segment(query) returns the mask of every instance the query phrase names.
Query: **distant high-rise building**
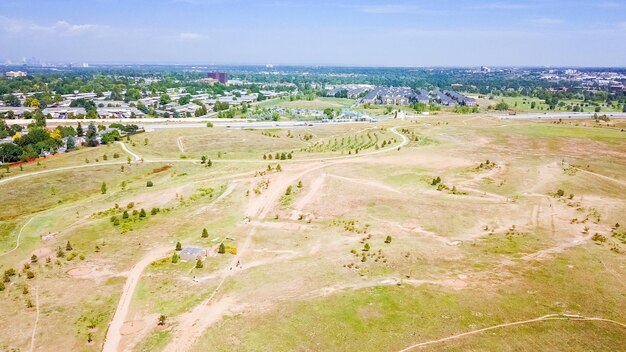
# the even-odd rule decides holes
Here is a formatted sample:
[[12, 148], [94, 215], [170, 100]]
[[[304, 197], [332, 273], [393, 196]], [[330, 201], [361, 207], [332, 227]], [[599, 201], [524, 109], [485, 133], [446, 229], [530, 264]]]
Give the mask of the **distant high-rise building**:
[[223, 84], [226, 84], [228, 81], [228, 74], [224, 72], [209, 72], [207, 75], [208, 78], [217, 80], [219, 82]]
[[27, 73], [22, 71], [9, 71], [5, 73], [5, 76], [8, 78], [24, 77], [27, 76]]

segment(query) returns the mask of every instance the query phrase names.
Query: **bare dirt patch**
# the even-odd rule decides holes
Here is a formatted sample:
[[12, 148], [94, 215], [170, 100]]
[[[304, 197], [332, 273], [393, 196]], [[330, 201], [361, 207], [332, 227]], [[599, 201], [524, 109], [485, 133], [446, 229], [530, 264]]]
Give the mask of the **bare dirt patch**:
[[135, 320], [131, 321], [125, 321], [120, 330], [120, 333], [122, 336], [131, 335], [138, 333], [142, 331], [146, 325], [144, 321], [145, 320]]

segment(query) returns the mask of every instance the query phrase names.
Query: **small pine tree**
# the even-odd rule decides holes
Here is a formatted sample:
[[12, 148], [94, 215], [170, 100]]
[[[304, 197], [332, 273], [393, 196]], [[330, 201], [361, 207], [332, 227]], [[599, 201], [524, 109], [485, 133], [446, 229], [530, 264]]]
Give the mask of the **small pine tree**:
[[292, 191], [292, 186], [288, 186], [286, 190], [285, 195], [287, 196], [291, 195]]
[[389, 235], [388, 235], [385, 240], [385, 243], [389, 244], [390, 242], [391, 244], [392, 239], [393, 238]]
[[205, 227], [202, 231], [202, 233], [201, 237], [204, 238], [208, 238], [209, 236], [208, 232], [206, 228]]
[[4, 282], [0, 282], [0, 292], [5, 290], [5, 286]]
[[277, 164], [276, 169], [277, 172], [281, 172], [282, 170], [282, 168], [280, 164]]
[[158, 321], [158, 325], [162, 326], [165, 325], [166, 320], [166, 316], [162, 314], [159, 317]]
[[68, 241], [65, 248], [67, 252], [68, 251], [72, 251], [73, 249], [72, 245], [71, 245], [70, 241]]
[[297, 188], [302, 188], [303, 186], [302, 181], [298, 181]]
[[369, 243], [365, 243], [364, 247], [364, 251], [369, 251], [371, 247], [370, 247]]
[[147, 180], [146, 186], [149, 187], [153, 187], [153, 183], [150, 179], [148, 182]]
[[26, 272], [27, 279], [33, 279], [35, 276], [35, 274], [31, 271], [30, 270]]
[[201, 164], [205, 164], [207, 161], [207, 157], [203, 155], [201, 158]]
[[107, 190], [107, 186], [105, 182], [102, 182], [101, 187], [101, 194], [106, 194]]
[[175, 248], [176, 251], [181, 251], [182, 249], [182, 244], [179, 242], [177, 242]]
[[180, 259], [180, 256], [176, 253], [174, 253], [171, 260], [174, 264], [178, 263]]
[[195, 268], [198, 269], [199, 269], [203, 268], [203, 264], [201, 260], [199, 258], [196, 262]]
[[219, 247], [218, 252], [220, 254], [224, 254], [225, 252], [225, 246], [222, 242]]
[[129, 218], [129, 214], [128, 211], [125, 210], [122, 215], [123, 220], [124, 219], [128, 219]]
[[143, 208], [140, 210], [139, 217], [141, 218], [145, 218], [147, 214], [146, 213], [144, 209]]
[[207, 167], [211, 167], [212, 165], [212, 161], [209, 159], [207, 162]]
[[37, 263], [38, 261], [38, 259], [36, 255], [34, 253], [31, 257], [31, 263]]

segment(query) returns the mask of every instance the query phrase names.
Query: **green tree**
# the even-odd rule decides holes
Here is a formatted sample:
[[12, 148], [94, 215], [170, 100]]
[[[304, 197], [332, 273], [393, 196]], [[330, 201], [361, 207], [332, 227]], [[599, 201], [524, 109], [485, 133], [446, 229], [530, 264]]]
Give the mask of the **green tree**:
[[291, 195], [292, 191], [292, 186], [290, 186], [292, 185], [288, 186], [285, 192], [286, 197], [287, 196]]
[[180, 256], [176, 253], [174, 253], [171, 260], [174, 264], [178, 263], [180, 259]]
[[162, 314], [161, 314], [158, 319], [158, 325], [162, 326], [165, 325], [166, 321], [166, 316]]
[[224, 254], [225, 252], [225, 247], [224, 243], [220, 243], [220, 245], [218, 251], [219, 254]]
[[197, 269], [203, 268], [203, 265], [202, 260], [198, 259], [197, 259], [195, 267]]
[[206, 228], [205, 227], [202, 231], [202, 233], [201, 237], [204, 238], [208, 238], [209, 236], [208, 232]]
[[105, 182], [102, 182], [101, 187], [101, 194], [106, 194], [107, 190], [107, 186]]
[[176, 245], [175, 250], [178, 251], [182, 251], [182, 244], [179, 242], [177, 242]]
[[145, 218], [147, 214], [146, 213], [144, 209], [143, 208], [140, 210], [139, 217], [141, 218]]
[[65, 249], [67, 250], [65, 251], [72, 251], [73, 249], [72, 245], [71, 245], [70, 241], [67, 241]]
[[393, 238], [389, 235], [388, 235], [385, 240], [385, 243], [389, 244], [390, 242], [391, 244], [392, 239]]
[[149, 182], [148, 180], [146, 186], [149, 187], [153, 187], [153, 183], [150, 179]]
[[365, 243], [364, 247], [364, 251], [369, 251], [371, 247], [370, 247], [369, 243]]

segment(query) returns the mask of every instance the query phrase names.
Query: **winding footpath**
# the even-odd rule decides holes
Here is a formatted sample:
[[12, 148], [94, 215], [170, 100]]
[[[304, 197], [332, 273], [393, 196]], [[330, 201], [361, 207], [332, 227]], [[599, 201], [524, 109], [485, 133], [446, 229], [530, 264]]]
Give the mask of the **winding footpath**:
[[452, 340], [461, 338], [467, 336], [473, 335], [492, 330], [509, 327], [530, 324], [544, 321], [555, 320], [580, 321], [600, 321], [618, 325], [626, 329], [626, 324], [613, 320], [595, 317], [585, 317], [580, 315], [566, 314], [549, 314], [537, 318], [495, 325], [458, 334], [435, 340], [427, 341], [415, 344], [398, 351], [399, 352], [407, 352], [419, 348]]
[[17, 237], [16, 244], [14, 248], [2, 254], [0, 254], [0, 257], [7, 255], [13, 252], [19, 248], [20, 242], [21, 237], [24, 229], [34, 218], [34, 216], [33, 216], [21, 227]]

